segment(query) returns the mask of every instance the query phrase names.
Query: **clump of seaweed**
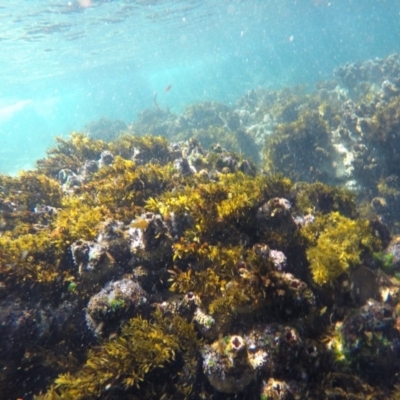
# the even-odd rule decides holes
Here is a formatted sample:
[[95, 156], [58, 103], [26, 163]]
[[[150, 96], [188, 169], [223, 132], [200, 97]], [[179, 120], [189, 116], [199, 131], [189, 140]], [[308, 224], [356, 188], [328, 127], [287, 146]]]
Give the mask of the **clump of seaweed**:
[[371, 253], [379, 249], [380, 243], [379, 239], [374, 236], [372, 230], [368, 221], [358, 220], [352, 220], [339, 214], [338, 212], [333, 212], [323, 216], [317, 216], [315, 223], [309, 225], [304, 228], [303, 233], [309, 241], [310, 245], [306, 252], [314, 282], [320, 285], [328, 283], [333, 281], [341, 275], [349, 272], [353, 268], [361, 264], [362, 258], [366, 252]]
[[296, 181], [306, 181], [311, 182], [317, 180], [326, 180], [332, 167], [332, 161], [331, 156], [333, 152], [331, 145], [328, 126], [319, 113], [307, 110], [300, 113], [298, 119], [293, 122], [278, 124], [272, 135], [267, 136], [265, 144], [264, 153], [267, 171], [278, 173], [278, 172]]
[[39, 283], [50, 283], [55, 281], [60, 278], [62, 274], [59, 269], [59, 261], [60, 254], [57, 248], [52, 241], [47, 231], [41, 231], [22, 234], [15, 237], [8, 233], [5, 234], [0, 237], [0, 274], [3, 279], [7, 280], [12, 277], [17, 278], [18, 282], [31, 281]]
[[293, 186], [296, 193], [296, 209], [301, 213], [306, 213], [311, 211], [319, 213], [320, 212], [324, 214], [337, 211], [342, 215], [352, 218], [356, 217], [356, 205], [354, 192], [338, 187], [329, 186], [321, 182], [316, 182], [311, 184], [303, 183], [297, 183]]
[[[254, 309], [259, 308], [269, 283], [268, 273], [271, 267], [267, 260], [263, 260], [251, 250], [244, 253], [240, 246], [233, 247], [211, 246], [206, 244], [187, 246], [182, 246], [182, 243], [177, 243], [174, 247], [174, 260], [179, 264], [190, 259], [196, 259], [198, 264], [196, 270], [190, 269], [183, 271], [176, 266], [171, 272], [171, 290], [180, 293], [192, 292], [202, 297], [203, 304], [211, 314], [218, 314], [228, 320], [233, 314], [239, 312], [240, 309], [244, 311], [250, 307]], [[248, 291], [243, 293], [243, 287], [248, 284]], [[247, 262], [253, 257], [253, 263]]]
[[168, 184], [171, 180], [172, 172], [170, 165], [162, 166], [154, 164], [148, 164], [145, 166], [136, 166], [133, 161], [116, 156], [113, 164], [100, 169], [94, 176], [92, 181], [88, 183], [82, 191], [86, 192], [89, 199], [94, 199], [96, 205], [100, 207], [106, 207], [111, 215], [115, 218], [128, 223], [139, 213], [149, 197], [158, 195]]
[[67, 169], [77, 173], [84, 160], [95, 160], [99, 159], [101, 152], [108, 149], [107, 144], [103, 141], [90, 138], [84, 134], [76, 132], [72, 132], [69, 139], [65, 139], [61, 137], [57, 137], [55, 138], [57, 145], [47, 151], [48, 158], [37, 161], [38, 170], [48, 176], [57, 177], [60, 170]]
[[35, 207], [47, 205], [57, 208], [61, 203], [62, 192], [60, 186], [57, 181], [46, 176], [38, 171], [22, 171], [15, 177], [0, 175], [0, 183], [1, 189], [0, 194], [0, 198], [3, 203], [13, 203], [14, 205], [15, 211], [34, 211]]
[[142, 136], [138, 136], [126, 134], [122, 134], [109, 144], [109, 149], [113, 154], [118, 155], [125, 159], [133, 158], [133, 160], [141, 164], [154, 163], [164, 165], [171, 160], [169, 145], [165, 138], [158, 136], [152, 136], [148, 135]]
[[[293, 122], [297, 120], [302, 109], [304, 109], [306, 104], [312, 100], [312, 96], [307, 95], [304, 87], [299, 86], [295, 88], [284, 88], [274, 93], [273, 100], [270, 112], [276, 119], [280, 123], [289, 123]], [[315, 108], [315, 104], [310, 104], [310, 108]]]
[[[182, 364], [181, 360], [185, 360], [185, 367], [190, 369], [190, 373], [194, 376], [196, 367], [195, 356], [198, 346], [198, 342], [193, 326], [178, 315], [169, 318], [163, 317], [161, 311], [155, 311], [151, 321], [138, 317], [133, 318], [123, 327], [120, 335], [105, 342], [98, 348], [90, 351], [86, 362], [76, 374], [62, 374], [55, 380], [55, 385], [47, 394], [38, 396], [36, 400], [44, 400], [58, 398], [72, 398], [76, 399], [97, 398], [106, 395], [108, 399], [114, 393], [118, 393], [121, 388], [135, 395], [141, 394], [145, 397], [146, 393], [152, 393], [154, 397], [160, 398], [164, 395], [172, 394], [189, 395], [192, 390], [193, 378], [185, 382], [182, 378]], [[156, 381], [152, 381], [145, 379], [150, 375], [155, 374], [162, 375], [168, 372], [170, 377], [173, 369], [174, 377], [165, 386], [165, 380], [158, 379], [163, 383], [159, 386]]]
[[19, 282], [26, 281], [40, 283], [50, 283], [64, 275], [59, 270], [60, 258], [61, 253], [51, 238], [52, 225], [57, 217], [58, 211], [62, 204], [62, 192], [59, 183], [37, 171], [23, 171], [16, 177], [0, 176], [1, 186], [0, 197], [2, 206], [0, 212], [2, 223], [0, 239], [0, 273], [3, 279], [7, 280], [14, 279]]
[[[239, 229], [244, 231], [252, 230], [257, 207], [270, 197], [274, 197], [279, 192], [288, 192], [290, 188], [290, 181], [281, 177], [249, 176], [239, 171], [238, 172], [219, 175], [218, 179], [204, 183], [200, 181], [194, 186], [186, 186], [178, 188], [173, 192], [164, 192], [158, 200], [151, 198], [147, 201], [146, 208], [151, 211], [161, 214], [165, 219], [178, 218], [190, 212], [194, 224], [179, 235], [189, 241], [217, 243], [226, 235], [227, 230], [231, 232], [230, 236], [225, 238], [232, 242], [232, 238]], [[239, 235], [236, 240], [241, 240]]]
[[69, 196], [63, 198], [61, 210], [58, 212], [56, 220], [54, 222], [53, 238], [55, 242], [64, 242], [71, 243], [77, 239], [91, 240], [97, 236], [99, 223], [104, 220], [107, 213], [105, 206], [99, 206], [87, 199], [83, 203], [82, 198], [75, 196]]

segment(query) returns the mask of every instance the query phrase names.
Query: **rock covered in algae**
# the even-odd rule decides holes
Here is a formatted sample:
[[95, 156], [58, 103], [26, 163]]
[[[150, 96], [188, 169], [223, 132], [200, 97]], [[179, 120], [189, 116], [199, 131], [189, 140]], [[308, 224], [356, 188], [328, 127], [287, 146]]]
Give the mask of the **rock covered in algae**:
[[397, 271], [400, 267], [400, 236], [395, 236], [391, 241], [385, 251], [384, 261], [389, 268], [395, 268]]
[[0, 333], [1, 343], [0, 348], [3, 359], [11, 359], [22, 351], [23, 353], [25, 346], [36, 346], [43, 345], [53, 333], [55, 335], [60, 335], [63, 328], [64, 330], [75, 311], [76, 313], [76, 305], [70, 302], [66, 301], [55, 307], [47, 305], [34, 307], [27, 301], [23, 301], [14, 297], [10, 296], [0, 301]]
[[100, 155], [100, 159], [98, 160], [98, 164], [99, 168], [101, 168], [105, 166], [111, 165], [114, 160], [114, 156], [111, 151], [107, 150], [104, 150]]
[[183, 296], [177, 296], [161, 303], [158, 304], [159, 309], [162, 311], [164, 315], [172, 315], [177, 314], [192, 322], [202, 337], [212, 340], [216, 339], [224, 327], [224, 322], [220, 321], [217, 316], [213, 316], [209, 313], [198, 295], [194, 294], [192, 291]]
[[400, 334], [395, 328], [396, 316], [392, 307], [388, 304], [382, 303], [371, 299], [353, 315], [346, 318], [343, 322], [341, 329], [341, 333], [343, 337], [344, 349], [357, 359], [361, 365], [367, 365], [374, 359], [375, 367], [381, 368], [384, 364], [386, 369], [391, 369], [398, 368], [398, 359], [400, 352]]
[[[14, 398], [18, 393], [29, 398], [38, 393], [38, 385], [43, 387], [44, 380], [58, 373], [56, 363], [65, 363], [69, 356], [64, 352], [69, 346], [64, 343], [79, 341], [76, 335], [78, 331], [82, 341], [84, 333], [81, 316], [81, 311], [76, 301], [65, 300], [57, 304], [49, 304], [41, 300], [39, 296], [33, 304], [32, 299], [23, 299], [7, 294], [7, 297], [0, 300], [0, 360], [2, 366], [2, 372], [0, 378], [0, 398]], [[34, 384], [30, 383], [32, 376], [36, 376]], [[76, 358], [71, 354], [71, 361]]]
[[122, 222], [111, 218], [107, 218], [106, 220], [99, 224], [98, 231], [98, 235], [96, 241], [102, 246], [106, 248], [108, 258], [113, 262], [119, 265], [125, 264], [127, 259], [131, 256], [130, 249], [130, 245], [129, 241], [127, 237], [125, 224]]
[[394, 308], [389, 304], [370, 299], [364, 305], [345, 318], [343, 322], [337, 323], [336, 328], [336, 334], [331, 336], [327, 346], [333, 350], [337, 361], [348, 366], [355, 366], [358, 370], [361, 377], [366, 378], [371, 382], [375, 384], [379, 381], [381, 374], [385, 375], [387, 380], [386, 385], [394, 381], [393, 373], [398, 370], [400, 365], [398, 360], [400, 353], [400, 334], [396, 323], [397, 317], [394, 312]]
[[89, 327], [96, 335], [101, 335], [108, 331], [115, 321], [120, 321], [139, 314], [143, 314], [148, 303], [148, 295], [137, 282], [129, 279], [122, 279], [122, 280], [110, 282], [99, 292], [91, 297], [86, 308], [86, 320]]

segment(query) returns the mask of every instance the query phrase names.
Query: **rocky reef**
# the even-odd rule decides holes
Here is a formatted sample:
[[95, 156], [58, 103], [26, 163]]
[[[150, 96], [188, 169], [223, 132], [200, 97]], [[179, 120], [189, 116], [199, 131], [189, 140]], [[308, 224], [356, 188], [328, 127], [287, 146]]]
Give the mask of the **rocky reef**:
[[103, 120], [95, 136], [73, 132], [69, 138], [59, 138], [33, 171], [24, 171], [15, 177], [0, 175], [0, 398], [49, 399], [289, 399], [312, 398], [331, 399], [400, 398], [400, 296], [397, 179], [396, 149], [399, 56], [393, 55], [385, 59], [343, 66], [335, 72], [336, 81], [320, 83], [312, 94], [300, 89], [249, 92], [232, 107], [209, 102], [191, 106], [179, 117], [161, 109], [147, 110], [121, 134], [115, 135]]
[[333, 80], [320, 82], [311, 90], [300, 87], [288, 88], [277, 91], [268, 91], [264, 89], [251, 90], [231, 106], [213, 102], [206, 102], [189, 105], [179, 116], [157, 106], [153, 109], [143, 111], [130, 127], [133, 133], [161, 135], [172, 141], [194, 138], [205, 148], [216, 143], [231, 151], [239, 152], [271, 173], [280, 173], [294, 181], [319, 182], [348, 188], [358, 195], [365, 205], [364, 211], [376, 213], [394, 228], [398, 226], [400, 182], [398, 178], [400, 161], [397, 149], [399, 145], [400, 57], [397, 53], [384, 58], [346, 64], [335, 69]]

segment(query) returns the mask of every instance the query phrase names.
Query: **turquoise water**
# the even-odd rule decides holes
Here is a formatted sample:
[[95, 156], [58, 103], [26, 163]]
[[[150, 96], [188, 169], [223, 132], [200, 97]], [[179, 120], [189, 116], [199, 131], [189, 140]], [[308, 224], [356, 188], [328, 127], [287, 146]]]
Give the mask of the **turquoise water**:
[[385, 56], [400, 51], [400, 0], [348, 0], [249, 0], [245, 1], [209, 0], [189, 0], [185, 1], [159, 0], [114, 1], [14, 0], [0, 5], [0, 172], [11, 173], [33, 166], [35, 160], [43, 156], [56, 135], [66, 135], [73, 130], [83, 130], [86, 124], [103, 117], [122, 120], [127, 123], [134, 121], [140, 111], [152, 107], [155, 92], [160, 106], [179, 112], [187, 105], [197, 101], [210, 100], [232, 103], [249, 89], [260, 87], [275, 88], [300, 84], [310, 85], [320, 80], [331, 78], [334, 68], [344, 63]]

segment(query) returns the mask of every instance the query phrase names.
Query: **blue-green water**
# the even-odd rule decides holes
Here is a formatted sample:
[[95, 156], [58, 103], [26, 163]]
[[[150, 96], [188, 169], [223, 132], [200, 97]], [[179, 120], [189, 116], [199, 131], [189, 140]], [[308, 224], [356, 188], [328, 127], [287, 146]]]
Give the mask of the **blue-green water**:
[[400, 0], [248, 0], [244, 1], [212, 0], [119, 0], [66, 1], [62, 0], [14, 0], [0, 5], [0, 172], [12, 173], [33, 166], [35, 160], [42, 157], [56, 135], [66, 135], [72, 130], [82, 130], [87, 123], [102, 117], [130, 122], [134, 121], [140, 111], [152, 106], [155, 93], [160, 106], [179, 112], [188, 104], [204, 100], [215, 100], [227, 103], [233, 102], [248, 90], [262, 86], [272, 88], [300, 84], [311, 84], [319, 80], [330, 78], [335, 67], [344, 63], [384, 56], [400, 50]]

